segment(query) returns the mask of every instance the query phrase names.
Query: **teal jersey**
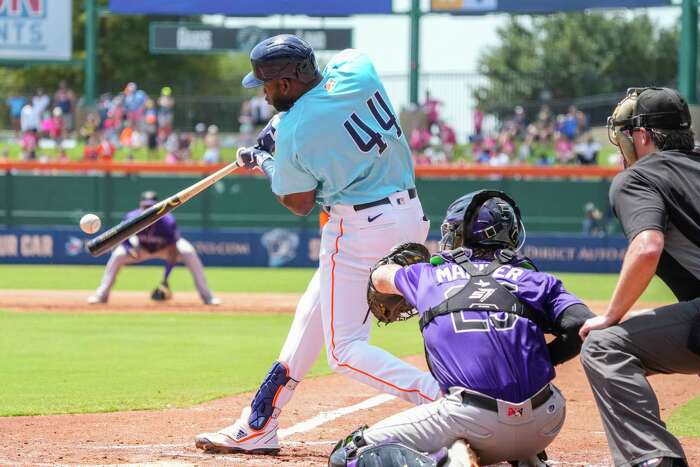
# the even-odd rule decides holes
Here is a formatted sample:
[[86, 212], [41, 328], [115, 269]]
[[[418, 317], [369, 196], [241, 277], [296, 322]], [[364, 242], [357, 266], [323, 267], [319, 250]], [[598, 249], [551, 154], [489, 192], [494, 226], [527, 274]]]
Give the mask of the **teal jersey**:
[[323, 71], [321, 82], [302, 96], [280, 120], [276, 136], [275, 168], [271, 190], [278, 196], [316, 190], [316, 201], [322, 205], [346, 204], [351, 205], [365, 203], [381, 199], [395, 192], [415, 187], [414, 167], [409, 147], [399, 124], [398, 117], [369, 58], [355, 50], [347, 49], [335, 56]]

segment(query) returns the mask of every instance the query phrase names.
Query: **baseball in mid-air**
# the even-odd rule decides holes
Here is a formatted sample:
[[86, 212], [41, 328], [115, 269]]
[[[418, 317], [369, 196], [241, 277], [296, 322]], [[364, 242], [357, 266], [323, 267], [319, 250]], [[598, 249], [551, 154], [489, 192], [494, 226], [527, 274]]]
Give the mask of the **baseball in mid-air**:
[[80, 227], [82, 231], [88, 234], [94, 234], [99, 230], [101, 226], [101, 222], [100, 218], [96, 215], [91, 213], [87, 213], [80, 220]]

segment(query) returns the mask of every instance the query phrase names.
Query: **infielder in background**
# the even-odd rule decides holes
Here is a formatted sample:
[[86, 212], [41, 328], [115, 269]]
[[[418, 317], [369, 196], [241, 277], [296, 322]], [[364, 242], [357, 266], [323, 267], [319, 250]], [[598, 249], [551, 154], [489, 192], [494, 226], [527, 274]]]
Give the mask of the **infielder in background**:
[[[580, 351], [579, 329], [593, 314], [580, 300], [568, 292], [555, 276], [535, 270], [529, 259], [516, 255], [525, 237], [519, 210], [514, 201], [503, 192], [483, 190], [465, 195], [451, 204], [443, 221], [439, 255], [430, 258], [424, 246], [410, 244], [399, 246], [377, 264], [370, 275], [368, 298], [371, 310], [379, 320], [387, 323], [410, 318], [417, 311], [428, 363], [444, 395], [435, 402], [413, 408], [366, 428], [359, 429], [338, 444], [331, 455], [329, 466], [338, 467], [353, 466], [411, 467], [440, 465], [449, 456], [447, 465], [466, 466], [478, 465], [473, 452], [466, 462], [467, 441], [482, 464], [510, 461], [512, 465], [535, 466], [544, 465], [544, 451], [560, 431], [565, 419], [565, 399], [551, 382], [555, 375], [554, 366], [573, 358]], [[547, 344], [543, 333], [555, 334], [557, 338]]]
[[[666, 428], [660, 417], [659, 404], [646, 375], [662, 373], [700, 374], [700, 195], [700, 153], [694, 150], [694, 138], [688, 106], [676, 90], [665, 88], [630, 88], [608, 121], [609, 138], [622, 152], [626, 169], [615, 177], [610, 188], [610, 203], [630, 243], [624, 258], [618, 282], [605, 314], [591, 319], [581, 328], [581, 336], [586, 337], [581, 354], [581, 359], [597, 402], [615, 465], [650, 467], [687, 466], [683, 449], [679, 441]], [[681, 302], [634, 315], [619, 323], [642, 294], [656, 272]]]
[[273, 145], [274, 120], [259, 134], [257, 147], [238, 150], [238, 161], [249, 167], [259, 166], [271, 181], [271, 188], [282, 204], [295, 214], [307, 216], [318, 202], [331, 216], [322, 230], [319, 267], [297, 307], [294, 320], [282, 350], [252, 401], [236, 423], [216, 433], [206, 433], [196, 436], [196, 446], [208, 451], [231, 452], [275, 453], [279, 451], [277, 432], [279, 412], [291, 398], [293, 389], [313, 365], [325, 341], [329, 366], [336, 371], [416, 404], [433, 401], [441, 395], [438, 384], [431, 375], [368, 343], [371, 324], [365, 293], [370, 267], [395, 244], [409, 241], [424, 242], [430, 227], [416, 193], [414, 173], [410, 150], [380, 79], [367, 56], [349, 48], [332, 58], [322, 74], [318, 71], [313, 51], [307, 43], [295, 36], [281, 35], [262, 41], [251, 52], [252, 71], [242, 80], [245, 87], [264, 86], [266, 100], [283, 113], [276, 129], [276, 149]]
[[[181, 260], [186, 266], [192, 275], [195, 285], [204, 304], [209, 305], [219, 305], [222, 301], [212, 295], [205, 278], [202, 264], [192, 244], [180, 236], [175, 219], [172, 214], [167, 214], [155, 223], [122, 243], [113, 250], [106, 266], [101, 283], [94, 295], [87, 298], [90, 304], [106, 303], [117, 275], [122, 266], [142, 262], [156, 258], [165, 260], [166, 264], [162, 281], [152, 293], [151, 297], [155, 300], [166, 300], [171, 298], [172, 294], [168, 284], [169, 275], [176, 264]], [[153, 191], [142, 192], [139, 208], [127, 213], [124, 220], [134, 218], [153, 205], [158, 201], [157, 194]]]

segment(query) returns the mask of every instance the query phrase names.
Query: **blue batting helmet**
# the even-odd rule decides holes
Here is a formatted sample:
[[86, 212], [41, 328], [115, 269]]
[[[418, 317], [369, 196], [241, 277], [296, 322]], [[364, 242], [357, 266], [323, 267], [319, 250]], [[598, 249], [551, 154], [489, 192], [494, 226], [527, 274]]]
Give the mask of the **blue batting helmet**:
[[250, 59], [253, 71], [248, 73], [242, 81], [242, 85], [247, 88], [251, 88], [263, 85], [265, 81], [284, 78], [295, 79], [308, 83], [315, 79], [319, 74], [313, 50], [311, 46], [299, 37], [293, 35], [283, 34], [263, 40], [252, 49]]
[[463, 246], [471, 248], [477, 247], [488, 248], [506, 248], [518, 250], [524, 241], [524, 226], [522, 225], [520, 211], [515, 201], [502, 191], [492, 190], [480, 190], [465, 195], [456, 200], [449, 206], [441, 227], [442, 238], [440, 242], [440, 250], [450, 250]]

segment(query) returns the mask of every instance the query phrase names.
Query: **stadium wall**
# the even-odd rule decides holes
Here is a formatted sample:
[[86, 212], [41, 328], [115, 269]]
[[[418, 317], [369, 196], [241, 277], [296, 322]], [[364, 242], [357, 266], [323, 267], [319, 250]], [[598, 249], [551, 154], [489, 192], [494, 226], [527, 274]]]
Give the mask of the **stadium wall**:
[[[319, 236], [316, 231], [277, 227], [258, 229], [229, 229], [217, 230], [183, 229], [182, 235], [192, 243], [207, 266], [244, 267], [314, 267], [318, 264]], [[523, 253], [532, 258], [541, 269], [549, 271], [607, 273], [619, 272], [626, 247], [625, 239], [619, 236], [597, 237], [578, 235], [560, 235], [532, 234], [528, 237]], [[88, 254], [85, 247], [88, 237], [76, 228], [13, 228], [0, 230], [0, 264], [105, 264], [109, 255], [94, 258]], [[436, 250], [439, 235], [431, 234], [428, 245], [432, 252]], [[153, 260], [143, 264], [158, 264]]]
[[[40, 172], [36, 173], [16, 172], [8, 170], [0, 174], [0, 224], [7, 228], [30, 226], [76, 226], [81, 216], [89, 211], [101, 216], [104, 226], [110, 226], [119, 222], [124, 214], [137, 206], [140, 193], [146, 190], [155, 190], [163, 197], [174, 193], [198, 180], [205, 175], [155, 174], [118, 174], [107, 172], [97, 172], [93, 174]], [[607, 232], [618, 231], [617, 222], [610, 217], [607, 196], [610, 180], [606, 178], [553, 178], [541, 179], [524, 177], [462, 178], [438, 178], [422, 177], [417, 180], [417, 187], [426, 213], [432, 222], [433, 231], [437, 231], [447, 205], [456, 198], [470, 191], [485, 188], [504, 190], [518, 200], [529, 232], [580, 233], [584, 217], [584, 205], [592, 202], [609, 218]], [[280, 227], [315, 232], [318, 226], [317, 216], [299, 217], [288, 212], [270, 193], [268, 181], [262, 177], [230, 176], [175, 211], [180, 226], [212, 230], [235, 228], [265, 228]]]

